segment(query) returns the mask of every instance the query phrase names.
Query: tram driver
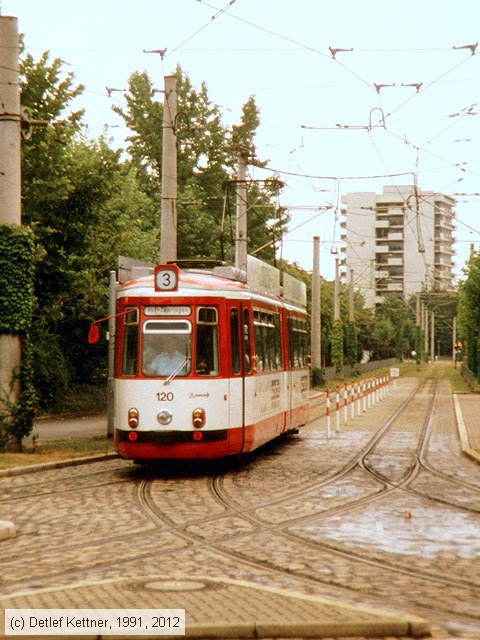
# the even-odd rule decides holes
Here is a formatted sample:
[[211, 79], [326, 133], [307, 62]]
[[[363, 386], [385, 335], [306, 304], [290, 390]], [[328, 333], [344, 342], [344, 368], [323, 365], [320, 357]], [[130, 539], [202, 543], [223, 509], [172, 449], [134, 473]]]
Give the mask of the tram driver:
[[177, 375], [187, 375], [189, 367], [189, 359], [187, 355], [178, 349], [181, 348], [178, 337], [173, 335], [162, 336], [161, 343], [161, 351], [156, 354], [146, 368], [145, 375], [154, 375], [169, 376], [176, 372]]

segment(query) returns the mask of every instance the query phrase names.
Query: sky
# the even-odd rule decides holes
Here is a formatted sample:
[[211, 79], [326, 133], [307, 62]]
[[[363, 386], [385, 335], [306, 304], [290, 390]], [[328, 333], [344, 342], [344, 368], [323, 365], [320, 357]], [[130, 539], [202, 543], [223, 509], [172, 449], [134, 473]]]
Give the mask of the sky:
[[[124, 105], [129, 76], [136, 71], [146, 71], [157, 89], [163, 89], [163, 78], [180, 65], [197, 90], [205, 82], [211, 101], [219, 106], [225, 125], [239, 123], [243, 104], [253, 95], [260, 112], [261, 123], [254, 141], [259, 159], [268, 160], [267, 171], [249, 167], [249, 177], [260, 180], [276, 173], [285, 184], [278, 203], [290, 209], [291, 221], [281, 249], [281, 257], [312, 270], [314, 236], [321, 237], [320, 270], [325, 279], [334, 278], [334, 258], [341, 245], [342, 196], [349, 192], [362, 191], [381, 193], [385, 185], [412, 185], [450, 195], [457, 200], [455, 273], [460, 277], [471, 246], [480, 249], [480, 45], [480, 3], [476, 0], [404, 0], [398, 3], [376, 0], [294, 0], [205, 0], [83, 0], [79, 3], [68, 0], [0, 0], [1, 15], [18, 16], [18, 28], [25, 38], [26, 51], [38, 59], [45, 50], [64, 61], [64, 72], [71, 72], [86, 89], [73, 108], [85, 108], [84, 122], [88, 136], [98, 137], [106, 126], [113, 147], [123, 147], [127, 132], [120, 117], [112, 112], [112, 104]], [[145, 51], [167, 48], [165, 56]]]

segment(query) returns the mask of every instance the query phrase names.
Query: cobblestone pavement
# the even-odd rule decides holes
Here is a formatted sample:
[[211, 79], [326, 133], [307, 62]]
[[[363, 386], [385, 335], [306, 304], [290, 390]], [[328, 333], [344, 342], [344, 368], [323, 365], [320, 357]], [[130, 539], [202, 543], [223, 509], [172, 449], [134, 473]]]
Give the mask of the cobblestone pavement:
[[[117, 459], [0, 479], [2, 519], [15, 523], [16, 537], [0, 541], [1, 572], [0, 597], [3, 607], [16, 594], [32, 597], [47, 590], [58, 603], [75, 587], [94, 595], [97, 583], [117, 585], [148, 580], [229, 580], [323, 598], [336, 606], [365, 607], [398, 616], [409, 615], [427, 619], [433, 638], [480, 638], [480, 465], [463, 455], [455, 421], [455, 407], [447, 384], [441, 381], [424, 460], [405, 487], [401, 479], [412, 470], [413, 456], [432, 385], [420, 389], [411, 412], [397, 424], [366, 462], [395, 480], [394, 485], [371, 474], [358, 462], [347, 465], [367, 444], [383, 422], [414, 392], [418, 380], [398, 379], [395, 391], [364, 413], [340, 425], [340, 431], [327, 438], [325, 416], [319, 416], [296, 436], [270, 446], [230, 470], [223, 464], [167, 466], [153, 470]], [[325, 626], [321, 636], [338, 637]], [[143, 606], [133, 597], [124, 606]], [[389, 637], [403, 637], [386, 626]], [[220, 608], [217, 617], [228, 615]]]

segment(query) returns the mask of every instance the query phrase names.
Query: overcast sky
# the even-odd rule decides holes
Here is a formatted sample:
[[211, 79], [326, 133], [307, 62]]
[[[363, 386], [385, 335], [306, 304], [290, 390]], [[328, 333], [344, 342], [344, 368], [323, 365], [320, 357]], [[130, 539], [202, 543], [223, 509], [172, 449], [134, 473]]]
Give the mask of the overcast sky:
[[[132, 72], [146, 70], [157, 88], [163, 88], [163, 80], [179, 63], [197, 89], [205, 81], [212, 101], [220, 106], [226, 124], [239, 122], [242, 105], [254, 94], [262, 120], [256, 139], [257, 154], [286, 182], [279, 204], [291, 207], [292, 221], [283, 246], [283, 257], [312, 268], [312, 237], [321, 236], [321, 271], [325, 278], [333, 279], [334, 249], [340, 246], [341, 195], [354, 191], [381, 192], [384, 185], [413, 184], [415, 174], [419, 188], [446, 193], [457, 198], [456, 273], [460, 274], [472, 242], [480, 248], [480, 132], [479, 128], [480, 76], [480, 5], [477, 0], [404, 0], [398, 3], [376, 0], [292, 0], [235, 0], [231, 3], [197, 0], [83, 0], [79, 3], [68, 0], [0, 0], [1, 14], [17, 16], [27, 51], [37, 58], [46, 50], [65, 61], [65, 71], [71, 71], [86, 90], [75, 106], [85, 108], [89, 135], [97, 137], [106, 123], [114, 146], [122, 146], [126, 132], [119, 117], [111, 112], [113, 102], [124, 104], [123, 91]], [[164, 59], [143, 50], [167, 48]], [[268, 173], [250, 169], [251, 178], [264, 178]], [[123, 90], [109, 95], [106, 87]]]

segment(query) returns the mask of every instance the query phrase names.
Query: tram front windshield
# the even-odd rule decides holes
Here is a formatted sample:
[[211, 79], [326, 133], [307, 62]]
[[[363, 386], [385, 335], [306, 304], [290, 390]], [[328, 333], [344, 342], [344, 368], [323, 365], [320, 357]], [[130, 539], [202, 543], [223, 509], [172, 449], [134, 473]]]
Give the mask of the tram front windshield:
[[189, 374], [191, 369], [191, 339], [192, 335], [191, 324], [188, 320], [173, 321], [155, 320], [149, 320], [144, 323], [142, 341], [142, 371], [145, 376], [185, 376]]

